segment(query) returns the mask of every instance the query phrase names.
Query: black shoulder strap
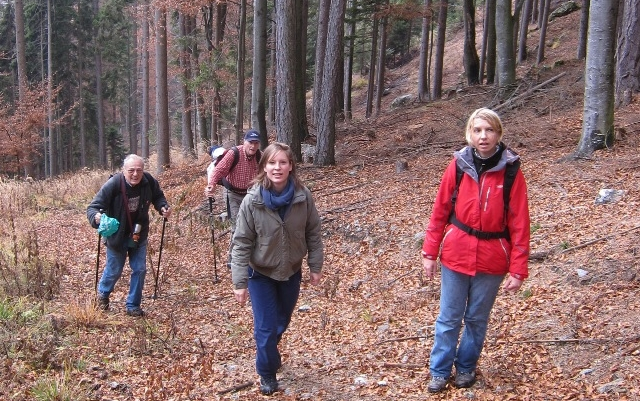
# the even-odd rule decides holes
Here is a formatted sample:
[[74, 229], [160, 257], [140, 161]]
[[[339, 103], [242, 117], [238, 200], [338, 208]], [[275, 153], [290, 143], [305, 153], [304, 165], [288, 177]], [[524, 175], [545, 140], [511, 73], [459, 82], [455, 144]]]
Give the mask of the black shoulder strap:
[[452, 205], [451, 214], [455, 214], [455, 206], [459, 190], [459, 188], [462, 178], [464, 174], [463, 170], [456, 164], [456, 181], [454, 190], [452, 195], [451, 200]]
[[503, 187], [503, 196], [505, 215], [505, 219], [509, 208], [510, 195], [511, 189], [515, 180], [516, 175], [521, 163], [519, 159], [513, 163], [506, 166]]
[[233, 151], [234, 155], [234, 160], [232, 164], [230, 169], [232, 169], [238, 164], [239, 160], [239, 150], [237, 146], [234, 146], [230, 149]]

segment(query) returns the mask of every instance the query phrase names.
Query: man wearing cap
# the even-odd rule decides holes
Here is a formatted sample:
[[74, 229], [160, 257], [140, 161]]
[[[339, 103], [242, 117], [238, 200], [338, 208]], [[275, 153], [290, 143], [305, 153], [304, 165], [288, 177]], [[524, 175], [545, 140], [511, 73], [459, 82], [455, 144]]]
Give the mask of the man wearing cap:
[[[215, 185], [221, 181], [225, 187], [224, 194], [226, 199], [227, 211], [227, 215], [231, 223], [231, 239], [233, 235], [236, 225], [236, 217], [241, 203], [258, 171], [258, 157], [256, 156], [260, 147], [260, 138], [259, 133], [255, 130], [251, 129], [245, 133], [243, 145], [237, 145], [238, 153], [238, 160], [234, 167], [235, 157], [235, 152], [231, 149], [225, 153], [222, 159], [216, 164], [215, 168], [208, 172], [208, 183], [204, 192], [206, 197], [213, 198], [215, 194]], [[230, 266], [233, 241], [230, 241], [230, 246], [228, 256], [228, 266]]]

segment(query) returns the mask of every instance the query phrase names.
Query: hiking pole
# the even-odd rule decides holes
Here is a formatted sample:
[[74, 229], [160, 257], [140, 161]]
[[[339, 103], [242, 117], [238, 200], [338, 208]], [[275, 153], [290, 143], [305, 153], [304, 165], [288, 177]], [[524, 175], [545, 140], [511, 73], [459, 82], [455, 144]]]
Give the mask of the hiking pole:
[[212, 244], [214, 256], [214, 283], [219, 283], [220, 279], [218, 278], [217, 269], [217, 255], [215, 241], [215, 221], [213, 215], [213, 205], [214, 199], [213, 197], [209, 197], [210, 220], [211, 235], [212, 239]]
[[97, 299], [97, 289], [98, 281], [99, 263], [100, 257], [101, 239], [101, 235], [98, 231], [98, 243], [96, 259], [95, 279], [95, 283], [94, 287], [96, 299]]
[[[99, 262], [100, 258], [101, 240], [101, 235], [99, 230], [98, 232], [98, 243], [96, 259], [95, 283], [94, 289], [96, 298], [97, 300], [97, 288], [98, 282]], [[103, 214], [105, 210], [101, 209], [100, 208], [100, 213]]]
[[165, 230], [165, 226], [167, 221], [167, 218], [163, 218], [163, 223], [162, 227], [161, 240], [159, 251], [159, 255], [158, 260], [156, 272], [155, 279], [154, 293], [152, 297], [153, 300], [157, 299], [157, 295], [158, 281], [160, 270], [160, 265], [163, 246]]

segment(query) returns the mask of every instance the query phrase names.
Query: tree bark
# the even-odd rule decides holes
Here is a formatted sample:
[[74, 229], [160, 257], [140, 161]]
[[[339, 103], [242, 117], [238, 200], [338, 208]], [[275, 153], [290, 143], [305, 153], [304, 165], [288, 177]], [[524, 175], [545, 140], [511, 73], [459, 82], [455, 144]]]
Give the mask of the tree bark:
[[167, 40], [166, 9], [156, 9], [154, 18], [156, 31], [156, 62], [155, 66], [156, 72], [156, 113], [157, 135], [157, 164], [156, 169], [157, 173], [161, 173], [166, 169], [170, 168], [170, 134], [169, 123], [168, 100], [167, 56]]
[[446, 33], [446, 27], [448, 7], [448, 0], [441, 0], [438, 15], [438, 34], [436, 42], [435, 61], [433, 80], [433, 91], [432, 93], [433, 99], [440, 99], [442, 95], [443, 67]]
[[550, 5], [550, 0], [541, 0], [544, 4], [542, 11], [542, 16], [541, 21], [539, 41], [537, 57], [537, 64], [541, 64], [544, 59], [545, 46], [546, 40], [546, 32], [548, 24], [548, 20]]
[[195, 156], [195, 150], [192, 127], [192, 115], [191, 92], [189, 88], [189, 84], [191, 79], [191, 60], [190, 53], [191, 31], [189, 27], [189, 17], [180, 11], [178, 21], [181, 39], [180, 44], [180, 53], [179, 60], [182, 78], [180, 85], [181, 89], [182, 105], [181, 121], [182, 149], [183, 155], [186, 157]]
[[318, 125], [318, 114], [321, 106], [320, 104], [320, 100], [323, 84], [322, 84], [324, 61], [327, 44], [328, 27], [329, 19], [329, 13], [331, 2], [331, 0], [319, 0], [318, 11], [317, 36], [316, 40], [315, 63], [314, 82], [312, 98], [312, 123]]
[[[106, 155], [105, 126], [102, 82], [102, 57], [100, 45], [96, 43], [95, 50], [95, 57], [96, 101], [98, 140], [98, 164], [100, 168], [106, 168], [107, 164]], [[98, 19], [99, 11], [99, 0], [94, 0], [94, 17]], [[96, 28], [94, 37], [98, 38], [101, 33], [99, 28]]]
[[267, 0], [254, 0], [253, 35], [253, 61], [252, 84], [251, 113], [251, 122], [252, 128], [256, 129], [260, 133], [261, 147], [265, 148], [268, 144], [266, 117], [266, 107], [267, 49]]
[[620, 11], [618, 14], [622, 16], [620, 26], [618, 30], [615, 83], [615, 103], [616, 107], [625, 106], [631, 103], [635, 94], [640, 90], [640, 0], [623, 0], [624, 12]]
[[475, 21], [475, 5], [473, 0], [463, 0], [463, 15], [465, 34], [463, 56], [463, 62], [468, 85], [475, 85], [479, 83], [479, 59], [476, 48]]
[[375, 83], [376, 57], [376, 53], [378, 38], [378, 28], [379, 22], [378, 17], [374, 15], [373, 20], [371, 43], [371, 50], [369, 66], [367, 97], [365, 111], [366, 118], [372, 117], [371, 116], [373, 108], [373, 102]]
[[[381, 101], [385, 88], [385, 77], [386, 57], [387, 37], [388, 15], [383, 15], [380, 27], [380, 42], [378, 51], [379, 51], [377, 62], [378, 64], [376, 78], [375, 106], [376, 116], [380, 114], [381, 105]], [[389, 1], [387, 0], [385, 5], [388, 9]]]
[[428, 61], [430, 52], [429, 51], [430, 34], [432, 22], [433, 12], [431, 4], [432, 4], [432, 0], [424, 0], [424, 15], [422, 19], [422, 29], [420, 47], [418, 81], [418, 100], [422, 102], [426, 102], [430, 100], [429, 81], [429, 76], [430, 74]]
[[236, 103], [235, 131], [236, 141], [239, 144], [243, 142], [243, 134], [244, 128], [243, 124], [244, 120], [244, 105], [245, 73], [246, 45], [246, 0], [240, 0], [239, 5], [240, 7], [238, 40], [237, 57], [237, 80]]
[[297, 97], [298, 79], [300, 79], [298, 71], [300, 52], [296, 44], [299, 40], [299, 27], [301, 8], [298, 0], [277, 0], [276, 5], [276, 113], [275, 123], [278, 141], [288, 144], [291, 148], [297, 160], [301, 160], [300, 137], [299, 133], [303, 129], [305, 109], [300, 109]]
[[148, 0], [145, 0], [143, 7], [143, 17], [141, 29], [141, 52], [142, 50], [141, 59], [141, 93], [142, 97], [141, 114], [141, 157], [148, 158], [150, 153], [149, 148], [150, 112], [149, 114], [150, 104], [149, 100], [150, 92], [149, 51], [149, 7]]
[[586, 56], [586, 50], [588, 30], [589, 11], [590, 5], [590, 0], [583, 0], [581, 15], [579, 35], [579, 41], [577, 51], [577, 59], [584, 59]]
[[318, 132], [316, 148], [314, 156], [314, 165], [324, 166], [335, 164], [335, 145], [336, 129], [335, 125], [336, 111], [335, 113], [336, 106], [335, 97], [339, 89], [338, 82], [341, 70], [340, 66], [342, 58], [339, 54], [343, 51], [342, 40], [343, 36], [344, 12], [345, 0], [332, 0], [329, 15], [329, 25], [333, 28], [328, 32], [323, 70], [323, 76], [322, 80], [323, 84], [320, 102], [321, 109], [318, 115]]
[[511, 0], [497, 0], [496, 5], [496, 26], [498, 83], [501, 88], [506, 88], [515, 83], [516, 74], [515, 73], [515, 52], [513, 42], [513, 17], [511, 13]]
[[346, 48], [347, 55], [345, 64], [344, 79], [344, 114], [346, 119], [349, 120], [352, 118], [352, 83], [354, 59], [356, 27], [357, 5], [358, 4], [357, 0], [350, 0], [349, 12], [350, 17], [348, 23], [348, 28], [349, 30], [346, 38], [348, 41]]
[[533, 0], [525, 0], [521, 16], [519, 40], [518, 49], [518, 56], [517, 60], [519, 64], [525, 61], [527, 57], [527, 38], [529, 22], [531, 17], [531, 13], [533, 5]]
[[614, 63], [617, 17], [619, 4], [617, 0], [601, 0], [591, 2], [589, 16], [589, 28], [585, 69], [585, 84], [582, 135], [575, 154], [576, 157], [590, 157], [594, 151], [612, 146], [614, 141]]

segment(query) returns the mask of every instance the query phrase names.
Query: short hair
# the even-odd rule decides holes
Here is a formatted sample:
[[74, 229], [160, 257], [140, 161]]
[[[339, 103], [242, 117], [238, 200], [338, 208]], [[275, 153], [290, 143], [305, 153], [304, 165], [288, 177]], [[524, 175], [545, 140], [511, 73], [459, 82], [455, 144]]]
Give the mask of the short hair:
[[503, 126], [500, 118], [496, 112], [490, 109], [486, 108], [479, 108], [472, 113], [469, 118], [466, 125], [465, 136], [467, 143], [471, 146], [471, 134], [473, 130], [474, 125], [474, 120], [479, 118], [489, 123], [494, 130], [498, 133], [500, 142], [502, 140], [503, 132]]
[[253, 181], [255, 183], [262, 185], [265, 189], [269, 189], [272, 187], [272, 183], [267, 176], [266, 172], [264, 170], [266, 165], [277, 153], [282, 152], [286, 155], [292, 167], [289, 176], [292, 180], [295, 188], [297, 189], [301, 188], [303, 184], [297, 175], [296, 164], [295, 157], [290, 147], [286, 144], [278, 142], [274, 142], [267, 146], [262, 153], [258, 167], [258, 173]]
[[140, 161], [142, 164], [144, 170], [145, 161], [144, 163], [144, 158], [141, 157], [136, 154], [130, 154], [126, 156], [123, 162], [123, 168], [130, 162], [136, 161]]

